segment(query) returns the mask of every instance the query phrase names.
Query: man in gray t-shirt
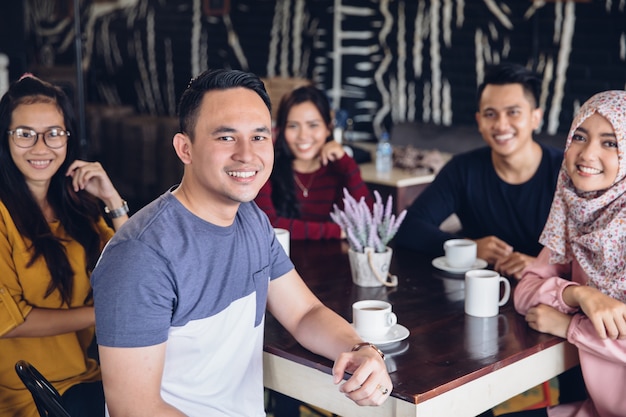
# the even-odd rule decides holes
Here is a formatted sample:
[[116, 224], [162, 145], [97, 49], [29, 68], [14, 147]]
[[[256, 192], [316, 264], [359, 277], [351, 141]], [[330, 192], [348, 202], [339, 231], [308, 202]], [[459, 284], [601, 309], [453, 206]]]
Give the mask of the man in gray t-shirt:
[[167, 192], [133, 216], [107, 246], [92, 276], [95, 303], [97, 335], [107, 407], [111, 415], [263, 416], [262, 347], [265, 306], [303, 346], [334, 361], [333, 382], [339, 385], [346, 371], [353, 375], [339, 386], [339, 391], [361, 405], [380, 405], [388, 398], [392, 384], [378, 350], [363, 342], [345, 320], [321, 304], [305, 285], [279, 244], [266, 217], [252, 201], [269, 176], [273, 165], [273, 150], [269, 99], [261, 81], [254, 75], [238, 71], [217, 70], [205, 72], [191, 82], [181, 99], [179, 107], [181, 130], [173, 139], [174, 150], [185, 165], [182, 183], [171, 192]]

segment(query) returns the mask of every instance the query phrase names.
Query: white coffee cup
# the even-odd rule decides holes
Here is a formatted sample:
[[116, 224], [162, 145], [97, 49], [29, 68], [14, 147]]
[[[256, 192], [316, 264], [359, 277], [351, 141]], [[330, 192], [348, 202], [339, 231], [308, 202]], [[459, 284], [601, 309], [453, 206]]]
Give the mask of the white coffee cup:
[[288, 257], [290, 254], [290, 232], [286, 229], [278, 228], [274, 228], [275, 234], [277, 239], [283, 248]]
[[493, 317], [483, 317], [465, 316], [464, 337], [464, 346], [470, 358], [476, 360], [483, 359], [494, 356], [498, 353], [499, 345], [499, 338], [503, 337], [508, 333], [509, 329], [507, 317], [501, 313]]
[[477, 243], [469, 239], [451, 239], [444, 242], [444, 249], [446, 262], [449, 267], [456, 268], [469, 268], [476, 262], [477, 252]]
[[352, 306], [353, 316], [353, 324], [358, 334], [366, 340], [370, 338], [376, 339], [384, 336], [397, 322], [397, 317], [392, 311], [392, 307], [390, 303], [379, 300], [363, 300], [354, 303]]
[[[511, 290], [509, 280], [501, 276], [496, 271], [480, 269], [482, 270], [471, 270], [465, 273], [465, 313], [472, 316], [479, 317], [492, 317], [497, 315], [499, 311], [499, 307], [505, 304], [509, 299]], [[500, 299], [500, 283], [504, 283], [504, 294]]]

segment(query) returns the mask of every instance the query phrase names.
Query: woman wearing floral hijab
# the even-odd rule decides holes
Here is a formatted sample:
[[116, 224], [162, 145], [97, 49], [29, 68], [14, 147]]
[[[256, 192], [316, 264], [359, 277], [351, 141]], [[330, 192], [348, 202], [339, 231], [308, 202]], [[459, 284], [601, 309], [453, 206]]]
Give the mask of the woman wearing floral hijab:
[[609, 417], [626, 416], [626, 397], [623, 392], [626, 381], [626, 121], [626, 91], [606, 91], [595, 95], [583, 105], [574, 120], [565, 146], [565, 155], [549, 217], [540, 239], [544, 247], [536, 262], [526, 270], [515, 291], [514, 300], [517, 311], [524, 315], [531, 328], [565, 338], [577, 347], [589, 398], [585, 401], [514, 414], [520, 416], [590, 416]]

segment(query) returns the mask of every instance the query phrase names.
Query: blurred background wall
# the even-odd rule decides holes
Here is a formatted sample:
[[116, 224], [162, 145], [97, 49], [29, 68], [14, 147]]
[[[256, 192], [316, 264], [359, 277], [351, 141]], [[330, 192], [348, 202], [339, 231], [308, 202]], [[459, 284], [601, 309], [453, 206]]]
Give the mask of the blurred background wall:
[[[140, 114], [175, 115], [178, 96], [191, 77], [210, 66], [249, 70], [261, 76], [305, 77], [327, 91], [336, 109], [345, 109], [354, 121], [358, 139], [366, 139], [379, 130], [403, 120], [417, 120], [439, 124], [473, 124], [475, 107], [474, 91], [486, 64], [507, 60], [523, 63], [544, 74], [545, 130], [553, 134], [568, 125], [578, 105], [596, 91], [612, 88], [623, 89], [626, 85], [626, 7], [623, 0], [566, 1], [492, 0], [177, 0], [81, 0], [83, 55], [88, 101], [133, 106]], [[74, 65], [72, 0], [28, 0], [2, 3], [3, 34], [0, 51], [9, 56], [12, 80], [26, 69]]]
[[[487, 64], [511, 60], [541, 72], [544, 85], [541, 104], [546, 112], [541, 130], [545, 134], [558, 135], [566, 131], [578, 106], [591, 95], [605, 89], [626, 89], [626, 0], [560, 1], [503, 0], [96, 0], [80, 0], [82, 66], [89, 115], [129, 111], [142, 117], [162, 117], [175, 132], [176, 103], [191, 77], [210, 67], [243, 69], [265, 77], [307, 78], [327, 92], [335, 109], [342, 109], [354, 123], [353, 140], [368, 140], [404, 121], [417, 121], [436, 126], [474, 126], [475, 91]], [[14, 80], [25, 71], [66, 84], [69, 90], [76, 87], [74, 0], [3, 1], [0, 7], [0, 52], [9, 57], [9, 80]], [[89, 154], [97, 156], [101, 149], [101, 126], [92, 120], [88, 138]]]

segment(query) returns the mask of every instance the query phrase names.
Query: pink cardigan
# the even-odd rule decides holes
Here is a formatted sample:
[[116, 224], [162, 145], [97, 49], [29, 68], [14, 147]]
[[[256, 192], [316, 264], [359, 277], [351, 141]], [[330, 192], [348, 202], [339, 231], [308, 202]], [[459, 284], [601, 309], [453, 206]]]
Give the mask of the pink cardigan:
[[[549, 250], [544, 247], [535, 262], [527, 268], [514, 293], [514, 302], [516, 310], [524, 316], [530, 308], [540, 304], [546, 304], [566, 313], [574, 315], [567, 332], [567, 340], [578, 348], [580, 362], [585, 382], [590, 398], [583, 402], [555, 406], [548, 409], [548, 416], [553, 417], [626, 417], [626, 340], [600, 339], [591, 322], [582, 312], [565, 304], [562, 298], [563, 290], [570, 285], [585, 285], [588, 278], [576, 260], [569, 264], [548, 264]], [[571, 280], [563, 278], [571, 276]]]

